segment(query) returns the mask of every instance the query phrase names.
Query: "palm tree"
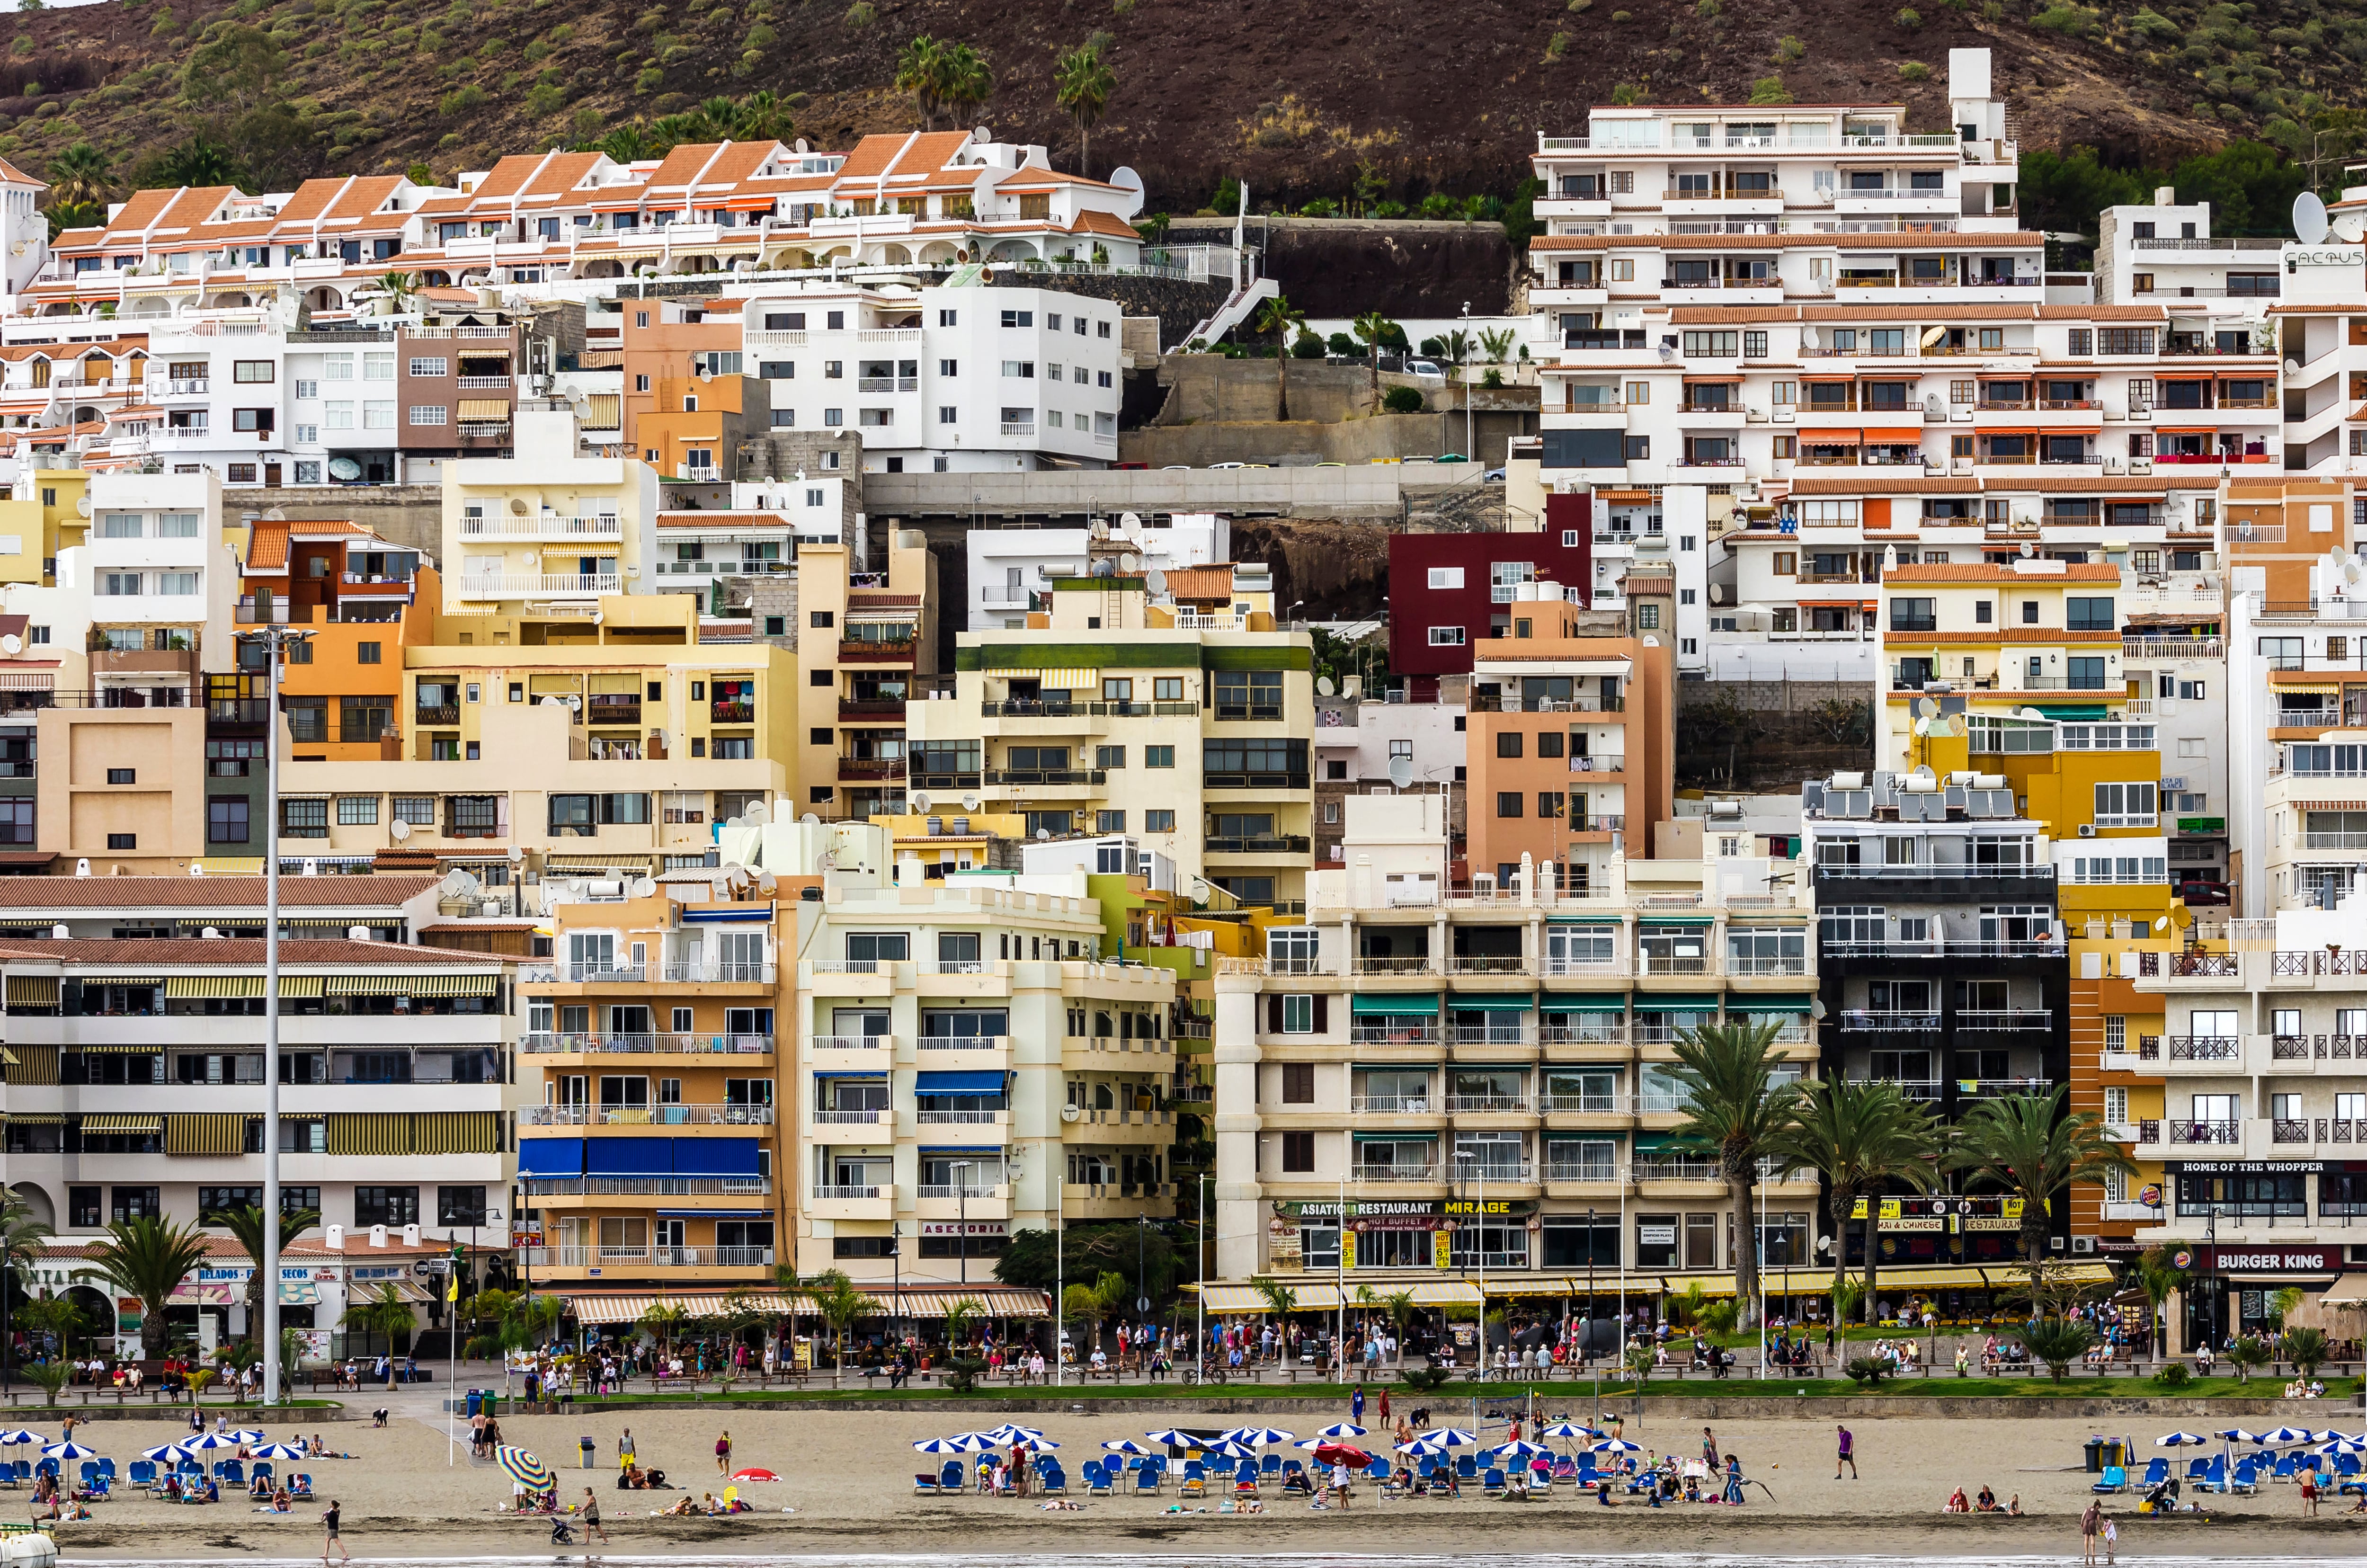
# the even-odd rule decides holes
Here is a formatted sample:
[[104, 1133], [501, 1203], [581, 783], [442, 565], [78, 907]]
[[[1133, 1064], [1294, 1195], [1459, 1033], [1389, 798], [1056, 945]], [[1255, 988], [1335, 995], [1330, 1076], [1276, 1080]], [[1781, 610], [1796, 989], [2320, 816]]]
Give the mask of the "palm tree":
[[1371, 369], [1371, 386], [1377, 399], [1378, 391], [1378, 356], [1382, 341], [1391, 324], [1379, 311], [1371, 311], [1358, 316], [1352, 323], [1351, 329], [1354, 336], [1367, 346]]
[[119, 1294], [136, 1299], [142, 1306], [141, 1337], [143, 1359], [162, 1359], [166, 1345], [165, 1310], [171, 1296], [209, 1254], [209, 1243], [203, 1233], [149, 1216], [132, 1220], [115, 1221], [108, 1226], [109, 1239], [92, 1249], [87, 1257], [100, 1274]]
[[2157, 1244], [2139, 1256], [2135, 1270], [2136, 1283], [2148, 1299], [2150, 1309], [2148, 1320], [2148, 1348], [2162, 1342], [2161, 1323], [2163, 1311], [2169, 1299], [2184, 1289], [2191, 1279], [2191, 1272], [2176, 1263], [2170, 1250]]
[[1707, 1153], [1716, 1160], [1737, 1207], [1736, 1296], [1743, 1304], [1745, 1325], [1755, 1322], [1760, 1237], [1749, 1211], [1761, 1158], [1770, 1153], [1791, 1120], [1801, 1092], [1795, 1084], [1776, 1081], [1778, 1021], [1704, 1026], [1689, 1031], [1673, 1044], [1678, 1063], [1670, 1074], [1685, 1094], [1674, 1144]]
[[993, 76], [987, 59], [966, 43], [950, 46], [941, 55], [942, 75], [938, 96], [957, 123], [985, 103], [994, 89]]
[[931, 35], [918, 34], [907, 41], [900, 55], [891, 85], [894, 91], [911, 96], [923, 130], [934, 130], [940, 105], [939, 90], [942, 84], [942, 46]]
[[234, 184], [237, 177], [237, 159], [230, 149], [198, 133], [186, 142], [165, 151], [158, 160], [155, 170], [157, 183], [167, 186], [208, 187]]
[[1793, 1121], [1775, 1140], [1774, 1151], [1785, 1173], [1812, 1170], [1822, 1176], [1834, 1244], [1833, 1267], [1834, 1318], [1839, 1322], [1845, 1271], [1847, 1224], [1861, 1197], [1869, 1204], [1865, 1231], [1866, 1288], [1863, 1299], [1871, 1305], [1878, 1260], [1878, 1193], [1886, 1180], [1900, 1180], [1922, 1192], [1936, 1185], [1935, 1162], [1942, 1144], [1928, 1108], [1907, 1099], [1895, 1082], [1826, 1079], [1806, 1085]]
[[613, 130], [585, 149], [602, 153], [617, 164], [629, 164], [660, 155], [660, 150], [652, 145], [644, 126], [637, 121]]
[[109, 158], [87, 140], [78, 140], [51, 160], [44, 174], [51, 188], [51, 201], [69, 205], [103, 204], [115, 185]]
[[701, 116], [692, 113], [677, 113], [661, 117], [651, 125], [650, 131], [655, 145], [661, 151], [671, 151], [674, 147], [700, 141], [707, 128]]
[[1056, 104], [1076, 122], [1080, 136], [1079, 173], [1089, 176], [1088, 140], [1091, 128], [1103, 116], [1115, 87], [1115, 74], [1097, 42], [1090, 42], [1059, 55], [1055, 69]]
[[981, 1301], [972, 1297], [963, 1297], [946, 1306], [945, 1316], [946, 1333], [949, 1354], [957, 1353], [958, 1347], [967, 1343], [968, 1329], [971, 1320], [987, 1316], [987, 1309]]
[[2047, 1095], [2013, 1095], [1981, 1100], [1959, 1122], [1953, 1148], [1944, 1161], [1948, 1167], [2001, 1187], [2023, 1202], [2020, 1233], [2030, 1275], [2034, 1310], [2043, 1310], [2038, 1301], [2047, 1255], [2050, 1204], [2078, 1181], [2101, 1182], [2109, 1171], [2136, 1172], [2136, 1165], [2103, 1135], [2101, 1116], [2090, 1112], [2066, 1113], [2067, 1085]]
[[669, 1358], [673, 1342], [690, 1317], [687, 1308], [678, 1302], [656, 1301], [647, 1307], [638, 1321], [638, 1325], [647, 1331], [657, 1340], [661, 1358]]
[[1457, 327], [1447, 333], [1444, 345], [1449, 362], [1458, 367], [1467, 363], [1477, 349], [1478, 343], [1469, 331]]
[[1277, 372], [1277, 421], [1287, 421], [1286, 374], [1289, 337], [1293, 327], [1304, 328], [1306, 315], [1285, 296], [1277, 294], [1261, 306], [1252, 324], [1252, 330], [1262, 335], [1270, 334], [1274, 337]]
[[1481, 329], [1478, 335], [1481, 350], [1489, 364], [1501, 364], [1511, 351], [1517, 335], [1512, 328]]
[[705, 127], [708, 136], [716, 141], [738, 140], [742, 113], [740, 105], [730, 97], [718, 95], [701, 103], [695, 112]]
[[877, 1310], [877, 1303], [844, 1272], [832, 1267], [798, 1283], [785, 1268], [784, 1289], [799, 1289], [812, 1300], [817, 1313], [832, 1333], [834, 1343], [833, 1387], [838, 1386], [843, 1379], [846, 1335], [857, 1319]]
[[1381, 1301], [1392, 1323], [1397, 1347], [1396, 1357], [1398, 1367], [1403, 1368], [1405, 1341], [1415, 1309], [1413, 1290], [1408, 1288], [1391, 1292], [1382, 1297]]
[[387, 1341], [390, 1384], [393, 1376], [393, 1360], [397, 1335], [408, 1335], [415, 1327], [415, 1319], [410, 1303], [402, 1299], [391, 1283], [382, 1285], [378, 1294], [349, 1304], [341, 1321], [369, 1335], [381, 1335]]
[[778, 141], [790, 135], [795, 131], [791, 111], [807, 101], [807, 95], [801, 93], [779, 94], [771, 89], [759, 89], [740, 101], [736, 124], [740, 139], [754, 141]]
[[[214, 1221], [238, 1242], [254, 1265], [246, 1284], [245, 1305], [250, 1337], [262, 1333], [265, 1277], [266, 1236], [264, 1211], [257, 1205], [219, 1211]], [[281, 1255], [289, 1244], [320, 1221], [318, 1210], [305, 1209], [282, 1211], [277, 1228], [277, 1245]]]

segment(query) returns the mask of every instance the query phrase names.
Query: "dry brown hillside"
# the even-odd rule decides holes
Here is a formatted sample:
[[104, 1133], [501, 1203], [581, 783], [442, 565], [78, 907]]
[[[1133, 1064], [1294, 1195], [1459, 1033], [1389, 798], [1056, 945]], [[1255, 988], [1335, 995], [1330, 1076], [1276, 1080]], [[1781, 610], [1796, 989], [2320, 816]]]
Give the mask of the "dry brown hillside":
[[1873, 0], [454, 0], [442, 6], [353, 0], [107, 0], [85, 7], [13, 14], [0, 71], [0, 153], [37, 172], [77, 138], [109, 154], [118, 183], [143, 159], [210, 128], [258, 186], [313, 174], [482, 167], [499, 153], [589, 139], [721, 94], [803, 93], [795, 131], [824, 146], [914, 123], [908, 100], [891, 89], [899, 49], [918, 32], [968, 41], [990, 59], [997, 86], [979, 116], [1002, 135], [1049, 142], [1070, 163], [1076, 134], [1051, 101], [1054, 53], [1104, 32], [1117, 89], [1090, 146], [1095, 173], [1124, 161], [1144, 174], [1153, 210], [1195, 210], [1228, 173], [1289, 204], [1349, 193], [1363, 165], [1391, 198], [1512, 191], [1539, 130], [1569, 133], [1593, 101], [1747, 101], [1755, 90], [1808, 100], [1907, 101], [1923, 128], [1943, 125], [1947, 49], [1989, 46], [2029, 146], [2095, 142], [2113, 160], [2166, 161], [2234, 133], [2275, 135], [2327, 98], [2361, 102], [2367, 28], [2358, 6], [2056, 4]]

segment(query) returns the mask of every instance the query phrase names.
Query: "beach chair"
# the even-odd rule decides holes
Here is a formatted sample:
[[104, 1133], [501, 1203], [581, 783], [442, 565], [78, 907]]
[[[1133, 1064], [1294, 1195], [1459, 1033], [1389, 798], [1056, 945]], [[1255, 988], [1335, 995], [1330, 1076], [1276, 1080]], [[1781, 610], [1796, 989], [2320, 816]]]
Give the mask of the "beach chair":
[[155, 1487], [158, 1479], [155, 1462], [142, 1460], [130, 1461], [129, 1471], [129, 1485], [144, 1489]]
[[2196, 1458], [2189, 1461], [2184, 1478], [2186, 1483], [2191, 1486], [2202, 1483], [2208, 1480], [2210, 1467], [2214, 1460], [2204, 1458]]
[[101, 1458], [96, 1461], [98, 1467], [98, 1473], [112, 1480], [117, 1478], [118, 1472], [115, 1460], [111, 1458]]
[[86, 1460], [80, 1462], [78, 1470], [79, 1480], [85, 1489], [95, 1483], [99, 1473], [97, 1463], [94, 1460]]
[[2214, 1456], [2203, 1462], [2202, 1474], [2192, 1479], [2191, 1483], [2194, 1490], [2225, 1494], [2228, 1485], [2227, 1471], [2224, 1456]]
[[1455, 1457], [1455, 1471], [1457, 1481], [1466, 1483], [1476, 1482], [1478, 1478], [1478, 1471], [1475, 1457], [1467, 1454]]
[[45, 1476], [54, 1478], [60, 1475], [59, 1460], [44, 1458], [34, 1468], [33, 1472], [34, 1476]]
[[942, 1492], [959, 1494], [964, 1490], [965, 1471], [962, 1461], [948, 1459], [941, 1467], [939, 1474], [939, 1487]]
[[2357, 1479], [2362, 1471], [2359, 1456], [2346, 1454], [2334, 1456], [2335, 1470], [2338, 1476], [2345, 1480]]
[[1278, 1478], [1281, 1472], [1281, 1460], [1279, 1455], [1269, 1453], [1263, 1458], [1262, 1471], [1264, 1477]]
[[2257, 1464], [2254, 1459], [2248, 1456], [2237, 1460], [2228, 1483], [2228, 1490], [2234, 1493], [2248, 1494], [2257, 1494], [2259, 1483]]
[[2127, 1481], [2125, 1470], [2120, 1466], [2106, 1466], [2102, 1471], [2101, 1480], [2091, 1486], [2091, 1491], [2098, 1494], [2117, 1493], [2126, 1490]]
[[246, 1484], [243, 1462], [236, 1460], [218, 1461], [215, 1470], [216, 1477], [221, 1485], [243, 1488]]
[[312, 1481], [309, 1473], [297, 1473], [289, 1477], [289, 1488], [291, 1499], [310, 1499], [313, 1496]]
[[1204, 1463], [1198, 1460], [1186, 1460], [1184, 1469], [1180, 1494], [1184, 1497], [1204, 1497], [1206, 1494], [1206, 1471]]
[[1506, 1492], [1506, 1483], [1503, 1471], [1491, 1467], [1484, 1472], [1482, 1480], [1483, 1495], [1501, 1498]]
[[2138, 1484], [2147, 1489], [2160, 1484], [2169, 1479], [2169, 1462], [2165, 1458], [2156, 1457], [2149, 1461]]
[[270, 1461], [256, 1460], [254, 1464], [251, 1474], [255, 1480], [269, 1480], [276, 1475], [276, 1469]]
[[1065, 1495], [1068, 1489], [1065, 1471], [1057, 1460], [1048, 1460], [1038, 1466], [1039, 1489], [1045, 1495]]
[[933, 1494], [941, 1491], [937, 1476], [934, 1472], [917, 1472], [913, 1479], [915, 1494]]
[[1087, 1460], [1082, 1469], [1089, 1496], [1107, 1496], [1112, 1494], [1112, 1484], [1109, 1472], [1100, 1461]]
[[90, 1502], [111, 1500], [113, 1477], [102, 1473], [94, 1476], [85, 1489], [84, 1500]]
[[1146, 1460], [1135, 1472], [1135, 1493], [1138, 1495], [1156, 1495], [1161, 1489], [1163, 1471]]
[[2271, 1480], [2277, 1482], [2291, 1482], [2295, 1479], [2298, 1469], [2297, 1460], [2299, 1456], [2288, 1453], [2276, 1458], [2271, 1470]]
[[1367, 1475], [1376, 1483], [1387, 1485], [1393, 1483], [1393, 1471], [1390, 1461], [1376, 1457], [1367, 1468]]

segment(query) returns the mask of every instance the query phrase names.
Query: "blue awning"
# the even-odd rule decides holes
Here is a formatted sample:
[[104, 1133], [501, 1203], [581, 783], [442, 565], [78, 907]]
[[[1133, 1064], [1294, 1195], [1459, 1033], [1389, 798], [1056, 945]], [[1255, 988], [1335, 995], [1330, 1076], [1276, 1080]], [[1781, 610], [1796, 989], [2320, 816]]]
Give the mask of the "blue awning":
[[1452, 998], [1448, 1005], [1451, 1011], [1528, 1011], [1533, 1004], [1533, 998], [1527, 995], [1458, 995]]
[[1546, 995], [1543, 1000], [1542, 1008], [1548, 1012], [1621, 1013], [1626, 1010], [1629, 999], [1626, 995], [1618, 994]]
[[673, 1173], [673, 1140], [667, 1137], [613, 1137], [587, 1140], [587, 1176], [662, 1176]]
[[1353, 1016], [1435, 1015], [1439, 1011], [1440, 998], [1435, 994], [1413, 994], [1385, 996], [1370, 996], [1359, 994], [1351, 997], [1351, 1012]]
[[671, 1171], [676, 1176], [752, 1177], [759, 1174], [759, 1140], [751, 1139], [682, 1138], [671, 1140]]
[[916, 1074], [915, 1092], [921, 1094], [957, 1095], [1002, 1094], [1005, 1089], [1006, 1074], [1000, 1071], [923, 1071]]
[[520, 1176], [577, 1176], [583, 1174], [585, 1139], [579, 1138], [522, 1139], [518, 1142], [519, 1172]]

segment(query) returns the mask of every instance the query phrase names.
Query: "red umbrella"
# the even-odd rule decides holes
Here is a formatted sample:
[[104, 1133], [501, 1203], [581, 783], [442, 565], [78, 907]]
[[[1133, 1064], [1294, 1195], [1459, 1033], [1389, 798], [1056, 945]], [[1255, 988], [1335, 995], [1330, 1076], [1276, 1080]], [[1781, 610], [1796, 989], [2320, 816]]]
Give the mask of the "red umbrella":
[[729, 1479], [734, 1482], [759, 1483], [776, 1483], [781, 1479], [776, 1473], [767, 1469], [757, 1467], [742, 1470], [733, 1473]]
[[1344, 1463], [1353, 1469], [1363, 1469], [1371, 1463], [1372, 1456], [1351, 1446], [1336, 1443], [1324, 1443], [1314, 1449], [1314, 1457], [1320, 1463], [1330, 1465]]

